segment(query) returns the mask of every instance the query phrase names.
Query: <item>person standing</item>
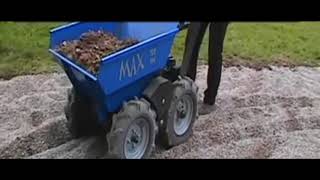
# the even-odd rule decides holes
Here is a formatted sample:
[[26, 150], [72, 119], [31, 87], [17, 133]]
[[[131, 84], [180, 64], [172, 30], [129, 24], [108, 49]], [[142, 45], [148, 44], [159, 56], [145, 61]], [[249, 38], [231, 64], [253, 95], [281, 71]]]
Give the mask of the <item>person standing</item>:
[[183, 57], [183, 62], [180, 71], [181, 75], [190, 77], [194, 82], [196, 79], [197, 67], [197, 63], [199, 55], [200, 48], [207, 28], [209, 25], [209, 42], [208, 53], [209, 59], [207, 81], [207, 88], [204, 93], [204, 98], [202, 103], [199, 109], [199, 114], [202, 115], [208, 114], [214, 110], [216, 98], [220, 84], [222, 69], [223, 50], [225, 37], [229, 23], [230, 22], [190, 22], [186, 39], [185, 44], [185, 49]]

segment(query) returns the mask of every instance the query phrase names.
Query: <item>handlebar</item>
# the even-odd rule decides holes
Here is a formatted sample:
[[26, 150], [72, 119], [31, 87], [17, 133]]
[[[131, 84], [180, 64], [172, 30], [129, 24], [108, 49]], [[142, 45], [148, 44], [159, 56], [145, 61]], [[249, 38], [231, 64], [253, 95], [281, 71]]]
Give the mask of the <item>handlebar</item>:
[[189, 23], [183, 22], [179, 22], [178, 28], [182, 31], [183, 30], [187, 29], [189, 27]]

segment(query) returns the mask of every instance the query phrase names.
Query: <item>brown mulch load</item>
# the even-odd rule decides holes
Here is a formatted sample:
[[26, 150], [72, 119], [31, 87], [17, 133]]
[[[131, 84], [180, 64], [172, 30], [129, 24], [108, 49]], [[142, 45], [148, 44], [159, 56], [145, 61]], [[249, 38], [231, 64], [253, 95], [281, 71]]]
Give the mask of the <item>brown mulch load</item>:
[[98, 30], [100, 31], [90, 31], [86, 33], [82, 34], [79, 40], [67, 41], [63, 42], [59, 47], [58, 51], [63, 53], [69, 58], [74, 60], [78, 63], [86, 68], [91, 72], [95, 74], [99, 73], [100, 64], [101, 60], [105, 57], [109, 55], [136, 44], [138, 43], [138, 40], [132, 39], [121, 40], [119, 39], [111, 33]]

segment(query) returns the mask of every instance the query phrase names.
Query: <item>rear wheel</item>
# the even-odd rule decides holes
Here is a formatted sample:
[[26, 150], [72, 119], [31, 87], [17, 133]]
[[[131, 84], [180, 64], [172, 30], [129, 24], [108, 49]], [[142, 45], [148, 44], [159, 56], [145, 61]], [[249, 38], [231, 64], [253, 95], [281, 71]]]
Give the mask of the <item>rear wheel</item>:
[[197, 117], [197, 88], [195, 84], [191, 79], [185, 77], [174, 82], [175, 88], [173, 94], [172, 102], [171, 102], [167, 117], [161, 124], [159, 137], [161, 146], [167, 149], [171, 148], [171, 147], [179, 145], [186, 142], [191, 136], [193, 132], [193, 125]]
[[108, 133], [107, 138], [109, 150], [109, 155], [114, 158], [121, 159], [143, 159], [148, 158], [151, 154], [155, 147], [155, 139], [157, 131], [156, 120], [156, 114], [151, 108], [150, 103], [144, 99], [139, 100], [134, 100], [127, 103], [123, 106], [121, 111], [113, 116], [113, 119], [111, 131]]
[[66, 106], [65, 107], [65, 113], [67, 120], [67, 127], [69, 131], [74, 138], [79, 138], [85, 136], [90, 136], [98, 133], [98, 125], [96, 122], [96, 118], [89, 103], [83, 99], [78, 95], [74, 89], [72, 89], [68, 91], [68, 101]]

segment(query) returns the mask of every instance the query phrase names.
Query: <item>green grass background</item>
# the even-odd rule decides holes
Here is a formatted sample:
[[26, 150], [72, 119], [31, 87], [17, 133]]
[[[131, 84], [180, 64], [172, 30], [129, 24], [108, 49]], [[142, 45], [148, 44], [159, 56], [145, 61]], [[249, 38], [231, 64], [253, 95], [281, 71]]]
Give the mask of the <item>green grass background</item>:
[[[320, 66], [320, 22], [299, 22], [297, 23], [231, 23], [228, 30], [225, 44], [224, 55], [226, 58], [233, 57], [232, 59], [240, 58], [255, 63], [266, 63], [271, 64], [279, 59], [283, 59], [294, 65]], [[7, 79], [19, 75], [44, 73], [56, 71], [58, 67], [56, 63], [48, 52], [49, 42], [49, 30], [63, 24], [62, 22], [4, 22], [0, 22], [0, 78]], [[186, 32], [184, 31], [178, 36], [173, 49], [173, 55], [180, 61], [184, 50], [184, 43]], [[208, 33], [207, 33], [201, 49], [199, 58], [203, 60], [207, 60], [208, 52]]]

